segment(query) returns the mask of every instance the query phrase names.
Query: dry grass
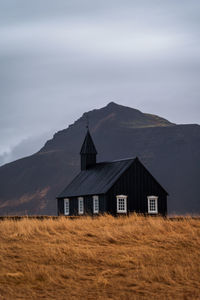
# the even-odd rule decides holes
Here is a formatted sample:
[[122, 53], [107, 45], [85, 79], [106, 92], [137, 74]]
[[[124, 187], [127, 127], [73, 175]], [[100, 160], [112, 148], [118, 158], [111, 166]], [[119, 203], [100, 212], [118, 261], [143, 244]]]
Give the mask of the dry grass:
[[200, 220], [195, 220], [189, 217], [182, 220], [171, 221], [160, 218], [146, 218], [139, 216], [133, 215], [129, 217], [114, 218], [110, 216], [104, 216], [94, 219], [88, 217], [72, 220], [62, 217], [55, 220], [35, 220], [23, 219], [19, 221], [6, 220], [0, 222], [0, 299], [142, 299], [200, 299]]

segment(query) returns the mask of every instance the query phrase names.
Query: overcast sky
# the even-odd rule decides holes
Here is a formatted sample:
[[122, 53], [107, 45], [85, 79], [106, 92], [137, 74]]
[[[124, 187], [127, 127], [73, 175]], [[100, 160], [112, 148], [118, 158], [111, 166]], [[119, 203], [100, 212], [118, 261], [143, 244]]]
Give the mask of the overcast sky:
[[160, 115], [176, 123], [200, 123], [200, 0], [194, 0], [56, 0], [0, 0], [0, 160], [1, 164], [34, 152], [42, 146], [46, 139], [51, 137], [54, 132], [67, 127], [86, 111], [103, 106], [112, 101], [136, 108], [142, 111]]

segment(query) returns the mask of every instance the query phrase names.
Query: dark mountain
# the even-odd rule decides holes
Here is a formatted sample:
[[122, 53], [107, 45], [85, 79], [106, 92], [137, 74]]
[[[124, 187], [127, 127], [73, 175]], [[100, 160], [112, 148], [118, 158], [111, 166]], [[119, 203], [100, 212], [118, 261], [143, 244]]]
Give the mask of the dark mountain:
[[168, 209], [169, 213], [200, 213], [199, 183], [200, 183], [200, 125], [176, 125], [166, 120], [155, 115], [145, 114], [137, 110], [119, 105], [111, 102], [106, 107], [86, 113], [72, 125], [65, 129], [56, 133], [51, 141], [50, 139], [41, 150], [35, 154], [0, 167], [0, 215], [7, 214], [56, 214], [56, 196], [80, 170], [80, 161], [79, 154], [86, 131], [86, 115], [88, 116], [90, 124], [90, 130], [98, 152], [98, 161], [107, 160], [113, 160], [122, 158], [138, 156], [141, 160], [169, 193]]

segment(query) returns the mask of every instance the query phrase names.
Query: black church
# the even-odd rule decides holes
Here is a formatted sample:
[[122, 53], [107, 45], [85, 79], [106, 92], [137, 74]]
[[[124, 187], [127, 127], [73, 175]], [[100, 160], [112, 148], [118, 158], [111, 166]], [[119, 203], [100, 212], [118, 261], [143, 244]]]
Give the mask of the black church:
[[167, 197], [168, 193], [165, 190], [144, 166], [137, 157], [133, 158], [124, 159], [108, 162], [96, 162], [97, 152], [91, 136], [88, 129], [80, 152], [81, 158], [81, 171], [61, 193], [57, 198], [58, 215], [66, 215], [70, 216], [83, 215], [96, 215], [106, 213], [114, 215], [123, 214], [128, 214], [132, 212], [154, 215], [159, 214], [165, 216], [167, 213]]

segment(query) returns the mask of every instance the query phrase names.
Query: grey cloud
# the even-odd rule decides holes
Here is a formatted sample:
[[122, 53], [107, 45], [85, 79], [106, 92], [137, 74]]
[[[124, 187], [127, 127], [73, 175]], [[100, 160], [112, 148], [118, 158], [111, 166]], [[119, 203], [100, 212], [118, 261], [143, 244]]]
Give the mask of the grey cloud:
[[47, 140], [48, 139], [52, 137], [52, 133], [51, 132], [47, 132], [47, 133], [42, 135], [30, 137], [22, 140], [22, 141], [15, 146], [14, 146], [9, 149], [8, 149], [0, 155], [0, 165], [6, 164], [7, 163], [33, 154], [39, 150], [42, 144], [44, 144]]
[[[120, 1], [114, 0], [106, 1], [78, 0], [63, 1], [45, 0], [41, 1], [11, 0], [3, 0], [0, 4], [0, 132], [1, 141], [0, 155], [4, 153], [4, 157], [16, 158], [16, 147], [20, 144], [18, 153], [24, 154], [23, 147], [27, 149], [23, 141], [36, 136], [47, 136], [45, 132], [52, 132], [66, 127], [85, 111], [105, 105], [109, 100], [134, 107], [146, 112], [155, 113], [164, 117], [173, 122], [184, 123], [199, 123], [200, 117], [199, 85], [200, 69], [200, 43], [199, 39], [200, 17], [200, 2], [196, 0], [187, 1], [131, 0]], [[34, 142], [39, 149], [43, 139], [38, 138], [40, 142]]]

